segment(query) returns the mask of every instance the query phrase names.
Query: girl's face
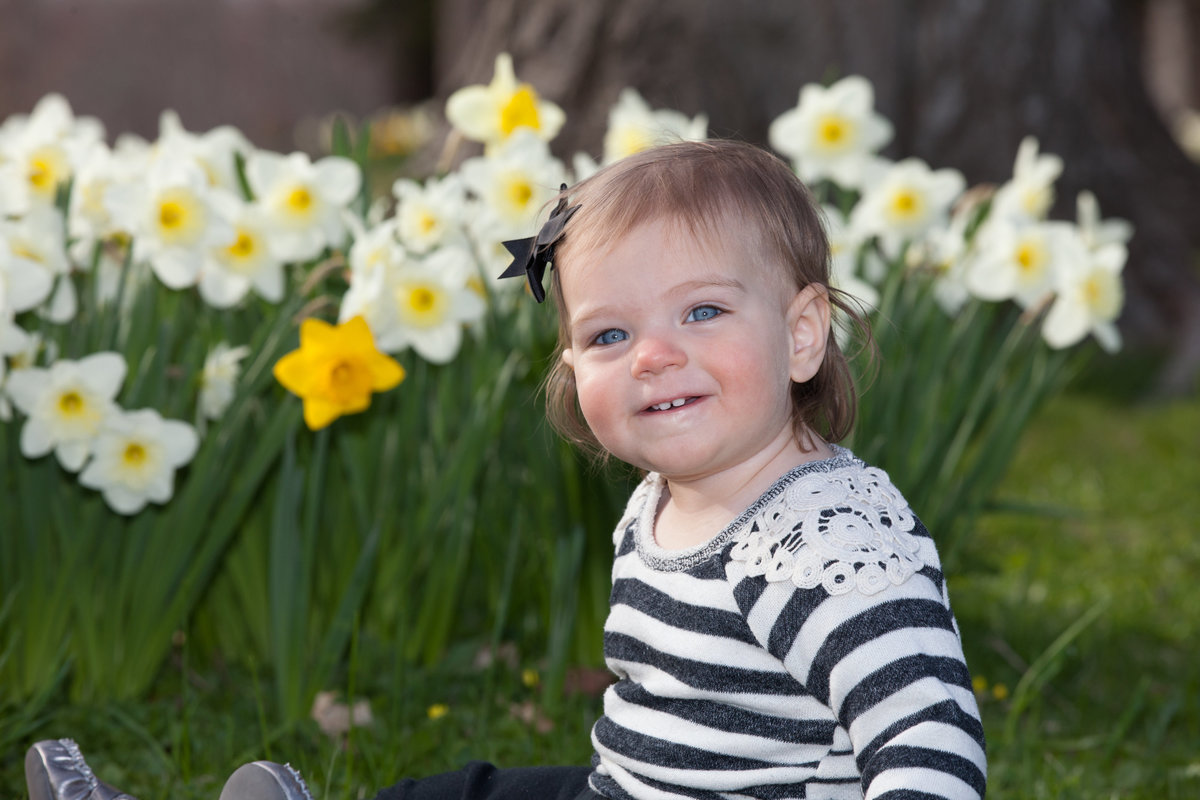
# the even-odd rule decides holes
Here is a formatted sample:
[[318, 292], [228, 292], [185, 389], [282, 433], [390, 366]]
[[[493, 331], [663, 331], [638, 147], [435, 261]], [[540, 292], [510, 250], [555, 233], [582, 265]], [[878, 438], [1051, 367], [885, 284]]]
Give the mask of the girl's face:
[[605, 252], [573, 254], [559, 274], [571, 338], [562, 358], [573, 369], [582, 413], [600, 444], [619, 459], [644, 469], [660, 472], [672, 482], [754, 477], [776, 459], [804, 461], [792, 426], [791, 382], [811, 379], [823, 359], [829, 316], [827, 297], [817, 286], [799, 290], [783, 277], [783, 269], [736, 239], [727, 245], [689, 236], [686, 227], [667, 219], [641, 225]]

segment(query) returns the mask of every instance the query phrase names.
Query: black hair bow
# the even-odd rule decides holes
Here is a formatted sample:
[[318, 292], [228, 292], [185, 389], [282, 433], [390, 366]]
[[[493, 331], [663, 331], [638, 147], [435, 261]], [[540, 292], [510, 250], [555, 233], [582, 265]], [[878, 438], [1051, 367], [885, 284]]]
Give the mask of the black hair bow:
[[[546, 222], [535, 237], [504, 241], [503, 245], [514, 257], [512, 263], [499, 277], [504, 278], [525, 276], [535, 300], [540, 304], [545, 298], [543, 281], [547, 265], [553, 262], [555, 246], [567, 222], [580, 207], [579, 205], [567, 207], [567, 197], [563, 196]], [[565, 192], [568, 188], [566, 184], [562, 184], [560, 191]]]

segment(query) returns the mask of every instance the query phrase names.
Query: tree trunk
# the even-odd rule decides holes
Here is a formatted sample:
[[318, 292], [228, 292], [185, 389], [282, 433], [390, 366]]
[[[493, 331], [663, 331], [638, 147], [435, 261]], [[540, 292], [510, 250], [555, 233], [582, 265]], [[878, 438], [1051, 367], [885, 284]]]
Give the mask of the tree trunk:
[[1010, 176], [1018, 143], [1027, 133], [1038, 137], [1042, 150], [1065, 158], [1055, 216], [1073, 218], [1076, 192], [1087, 187], [1097, 195], [1104, 215], [1128, 218], [1137, 227], [1125, 280], [1129, 299], [1120, 324], [1134, 342], [1168, 347], [1174, 356], [1162, 374], [1163, 389], [1176, 392], [1190, 388], [1200, 364], [1200, 286], [1195, 267], [1200, 244], [1200, 167], [1186, 158], [1154, 106], [1142, 75], [1140, 44], [1144, 3], [1125, 0], [1007, 0], [995, 3], [954, 0], [612, 0], [579, 4], [571, 0], [441, 0], [436, 11], [435, 86], [442, 96], [463, 85], [488, 81], [496, 53], [510, 51], [520, 76], [567, 110], [569, 123], [554, 145], [559, 155], [598, 151], [609, 109], [624, 86], [635, 86], [652, 106], [708, 114], [712, 133], [765, 144], [769, 121], [795, 104], [801, 85], [859, 73], [874, 82], [877, 108], [895, 123], [897, 136], [885, 155], [922, 157], [933, 166], [960, 168], [971, 183], [1002, 181]]

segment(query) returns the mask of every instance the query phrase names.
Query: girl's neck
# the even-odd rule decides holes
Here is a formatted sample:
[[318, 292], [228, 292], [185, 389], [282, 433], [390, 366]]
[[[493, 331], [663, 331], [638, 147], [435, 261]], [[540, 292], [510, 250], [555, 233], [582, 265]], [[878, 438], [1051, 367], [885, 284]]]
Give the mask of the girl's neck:
[[664, 549], [684, 549], [700, 545], [715, 536], [773, 485], [782, 475], [800, 464], [826, 459], [833, 455], [833, 450], [823, 439], [810, 431], [805, 431], [806, 445], [803, 449], [795, 439], [774, 453], [766, 454], [761, 463], [748, 465], [745, 470], [692, 480], [667, 478], [656, 516], [654, 537], [657, 544]]

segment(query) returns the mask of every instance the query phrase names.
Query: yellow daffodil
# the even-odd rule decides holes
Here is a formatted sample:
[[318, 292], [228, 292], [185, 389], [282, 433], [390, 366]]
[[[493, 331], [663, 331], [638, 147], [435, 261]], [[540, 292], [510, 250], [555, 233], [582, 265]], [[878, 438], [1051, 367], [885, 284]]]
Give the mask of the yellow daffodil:
[[455, 91], [447, 100], [446, 117], [455, 128], [467, 138], [490, 146], [504, 142], [518, 129], [530, 129], [545, 141], [553, 140], [565, 121], [565, 113], [556, 105], [540, 98], [531, 85], [517, 82], [510, 54], [502, 53], [496, 59], [493, 79], [488, 86], [478, 85], [468, 86]]
[[366, 321], [361, 317], [356, 317], [336, 326], [317, 319], [306, 319], [300, 326], [300, 348], [284, 356], [274, 366], [274, 375], [281, 385], [304, 400], [304, 421], [312, 431], [325, 427], [340, 416], [364, 411], [369, 405], [371, 394], [393, 388], [403, 380], [405, 373], [400, 364], [377, 349]]

